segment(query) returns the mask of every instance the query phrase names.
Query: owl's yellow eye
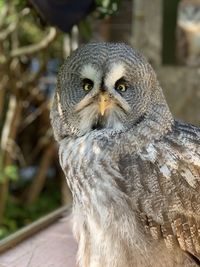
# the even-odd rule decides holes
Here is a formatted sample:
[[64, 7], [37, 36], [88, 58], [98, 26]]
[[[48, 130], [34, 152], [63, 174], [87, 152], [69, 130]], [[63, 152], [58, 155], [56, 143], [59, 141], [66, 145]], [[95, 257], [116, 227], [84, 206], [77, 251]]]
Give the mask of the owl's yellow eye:
[[126, 91], [127, 87], [124, 83], [120, 83], [116, 85], [115, 88], [117, 91], [124, 92]]
[[94, 84], [92, 80], [88, 79], [84, 79], [83, 82], [83, 87], [84, 91], [88, 92], [92, 90], [94, 86]]

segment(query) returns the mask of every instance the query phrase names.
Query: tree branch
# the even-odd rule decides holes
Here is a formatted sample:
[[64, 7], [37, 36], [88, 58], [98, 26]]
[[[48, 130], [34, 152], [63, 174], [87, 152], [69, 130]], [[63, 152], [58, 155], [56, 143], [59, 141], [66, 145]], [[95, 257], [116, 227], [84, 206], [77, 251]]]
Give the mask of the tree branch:
[[37, 174], [32, 183], [29, 189], [29, 193], [27, 197], [27, 202], [30, 204], [34, 203], [38, 197], [44, 186], [47, 174], [48, 169], [50, 166], [54, 155], [55, 149], [55, 148], [54, 144], [50, 143], [47, 147], [43, 154], [43, 156], [40, 162], [39, 168]]
[[0, 32], [0, 40], [5, 40], [8, 36], [9, 35], [16, 29], [18, 23], [17, 22], [16, 20], [15, 22], [11, 23], [8, 27]]
[[53, 41], [56, 36], [57, 32], [55, 28], [53, 27], [52, 26], [49, 30], [49, 31], [48, 35], [43, 38], [39, 43], [23, 47], [18, 48], [11, 51], [10, 56], [11, 57], [18, 57], [24, 55], [28, 55], [33, 54], [39, 51], [44, 49]]
[[[0, 31], [0, 41], [3, 40], [4, 40], [13, 32], [14, 32], [18, 25], [18, 24], [22, 17], [23, 17], [29, 14], [30, 13], [30, 9], [28, 8], [24, 8], [18, 15], [18, 16], [15, 21], [10, 24], [9, 25], [7, 28]], [[4, 16], [4, 14], [5, 13], [5, 17], [6, 15], [6, 11], [7, 13], [6, 8], [4, 13], [3, 13], [2, 17], [0, 17], [0, 26], [5, 19]]]
[[3, 76], [2, 74], [2, 79], [0, 83], [0, 120], [2, 119], [3, 113], [4, 101], [5, 101], [4, 97], [5, 97], [6, 88], [8, 81], [8, 76], [9, 75], [5, 74]]
[[1, 11], [0, 18], [0, 28], [1, 28], [3, 24], [8, 13], [9, 7], [8, 3], [4, 3], [4, 4]]

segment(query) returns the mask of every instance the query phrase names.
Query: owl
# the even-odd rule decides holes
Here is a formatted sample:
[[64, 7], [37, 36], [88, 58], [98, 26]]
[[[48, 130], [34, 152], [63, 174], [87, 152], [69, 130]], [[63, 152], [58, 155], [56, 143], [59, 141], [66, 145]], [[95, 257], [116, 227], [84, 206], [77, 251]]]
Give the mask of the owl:
[[183, 267], [200, 266], [200, 128], [175, 120], [170, 111], [164, 97], [155, 73], [151, 66], [142, 55], [127, 45], [119, 43], [89, 43], [74, 51], [61, 68], [59, 73], [50, 116], [55, 137], [59, 144], [59, 157], [61, 166], [64, 172], [73, 195], [74, 234], [78, 242], [78, 250], [77, 259], [80, 267]]
[[193, 66], [199, 66], [200, 62], [200, 0], [182, 0], [179, 4], [178, 10], [177, 23], [177, 29], [176, 33], [177, 39], [177, 58], [180, 63], [185, 63], [186, 65]]

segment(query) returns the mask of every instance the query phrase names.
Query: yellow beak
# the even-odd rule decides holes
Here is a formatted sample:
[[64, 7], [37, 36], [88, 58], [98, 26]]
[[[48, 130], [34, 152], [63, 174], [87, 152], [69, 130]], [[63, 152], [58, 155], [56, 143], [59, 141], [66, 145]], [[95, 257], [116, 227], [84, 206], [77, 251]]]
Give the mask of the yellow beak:
[[99, 101], [99, 106], [100, 112], [102, 116], [104, 115], [106, 110], [110, 104], [110, 96], [109, 98], [108, 94], [104, 93], [102, 94], [100, 94]]

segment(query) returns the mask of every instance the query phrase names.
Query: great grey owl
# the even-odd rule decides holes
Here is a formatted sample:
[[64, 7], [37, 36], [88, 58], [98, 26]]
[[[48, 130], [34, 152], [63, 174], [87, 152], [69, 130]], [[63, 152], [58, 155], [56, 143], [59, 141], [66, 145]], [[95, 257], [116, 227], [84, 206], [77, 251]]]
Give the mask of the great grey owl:
[[181, 0], [180, 2], [179, 0], [177, 19], [177, 28], [176, 32], [177, 38], [177, 58], [180, 63], [182, 63], [186, 64], [190, 66], [199, 66], [200, 64], [200, 0]]
[[167, 105], [155, 73], [150, 65], [143, 56], [125, 44], [103, 43], [90, 43], [78, 49], [66, 60], [59, 73], [56, 90], [51, 111], [51, 120], [55, 137], [59, 144], [59, 152], [60, 162], [73, 196], [74, 232], [79, 244], [78, 253], [78, 259], [80, 267], [170, 267], [174, 266], [183, 267], [200, 266], [200, 128], [174, 120]]

